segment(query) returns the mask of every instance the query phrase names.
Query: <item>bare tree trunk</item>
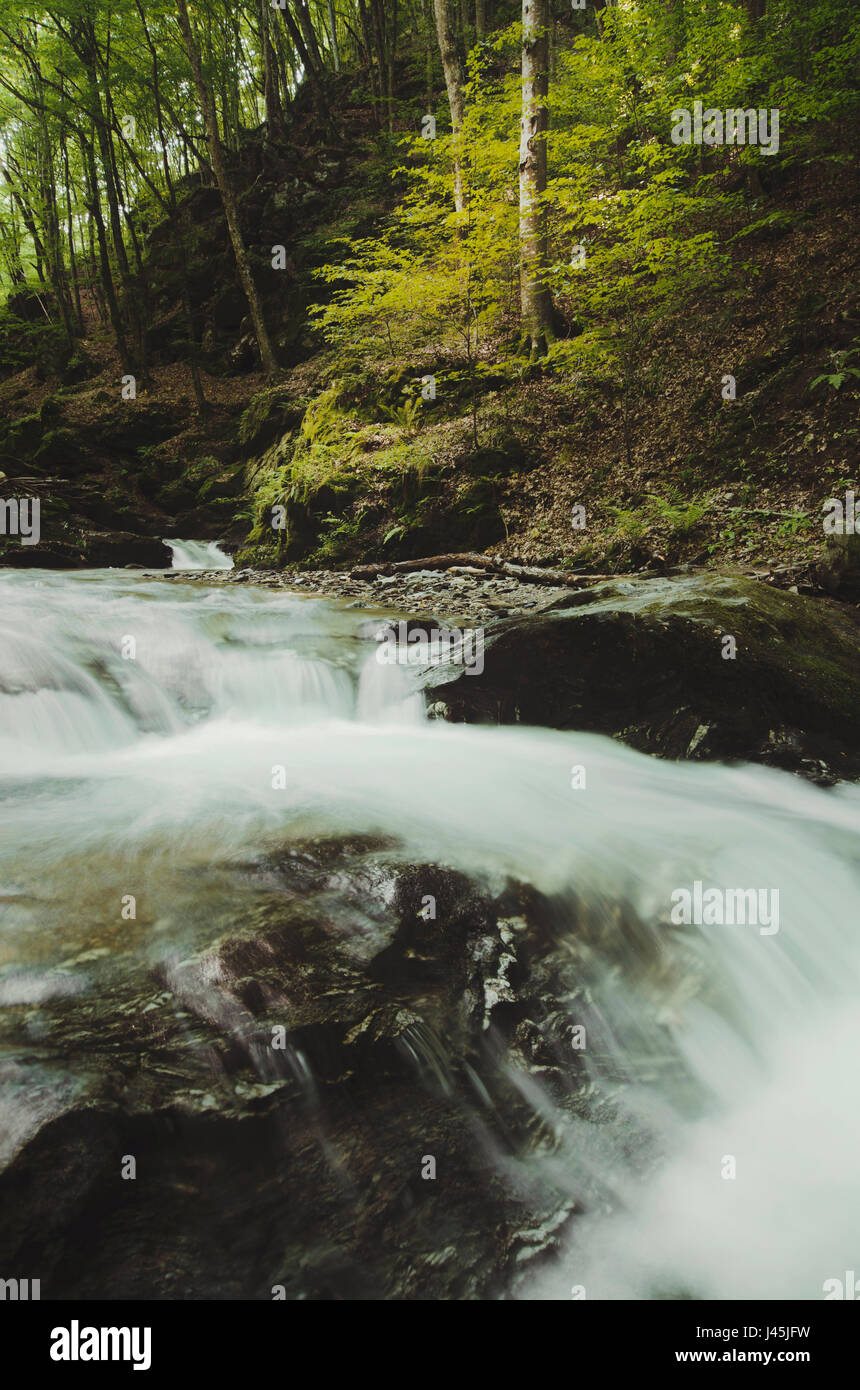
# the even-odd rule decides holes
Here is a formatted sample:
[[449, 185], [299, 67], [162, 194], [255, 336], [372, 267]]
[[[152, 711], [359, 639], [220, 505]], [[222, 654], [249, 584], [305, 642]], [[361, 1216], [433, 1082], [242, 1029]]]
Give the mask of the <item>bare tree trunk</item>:
[[260, 0], [260, 38], [263, 60], [264, 94], [266, 121], [270, 136], [284, 137], [284, 116], [281, 98], [278, 66], [272, 43], [269, 19], [269, 8], [267, 0]]
[[179, 252], [181, 299], [189, 336], [190, 370], [198, 417], [204, 419], [208, 408], [198, 361], [198, 336], [191, 298], [187, 250], [188, 227], [186, 206], [179, 214], [174, 182], [170, 167], [161, 98], [160, 72], [157, 49], [148, 28], [143, 0], [135, 0], [146, 42], [152, 58], [153, 92], [164, 176], [167, 190], [168, 210], [175, 228], [178, 224], [175, 243]]
[[378, 71], [378, 83], [380, 103], [379, 123], [381, 128], [383, 124], [383, 108], [386, 103], [386, 76], [387, 68], [385, 46], [385, 37], [384, 16], [382, 8], [382, 0], [370, 0], [370, 9]]
[[263, 367], [267, 375], [273, 375], [278, 368], [263, 314], [261, 302], [251, 274], [249, 259], [240, 228], [237, 201], [227, 169], [219, 136], [216, 113], [212, 98], [204, 79], [200, 55], [190, 24], [186, 0], [176, 0], [180, 26], [206, 128], [213, 170], [222, 200], [240, 280], [248, 302]]
[[373, 102], [375, 117], [377, 125], [381, 126], [382, 120], [382, 94], [381, 83], [377, 85], [377, 75], [374, 66], [374, 34], [365, 0], [358, 0], [360, 22], [367, 55], [369, 80]]
[[340, 73], [341, 65], [340, 55], [336, 32], [336, 18], [333, 4], [333, 0], [327, 0], [328, 15], [331, 34], [332, 54], [336, 73]]
[[459, 133], [462, 126], [465, 110], [464, 90], [465, 74], [463, 65], [456, 43], [454, 26], [450, 0], [433, 0], [437, 36], [451, 115], [455, 149], [453, 167], [454, 199], [456, 212], [461, 213], [465, 205], [461, 159], [457, 148]]
[[294, 0], [295, 7], [306, 47], [311, 59], [312, 64], [318, 73], [322, 73], [324, 68], [316, 34], [313, 26], [306, 0]]
[[475, 0], [475, 22], [476, 36], [478, 40], [482, 40], [485, 36], [486, 32], [486, 0]]
[[328, 107], [323, 88], [321, 74], [314, 62], [302, 37], [302, 32], [288, 5], [287, 0], [283, 0], [283, 5], [278, 4], [277, 8], [282, 15], [294, 49], [304, 70], [304, 74], [313, 86], [319, 109], [324, 118], [328, 120]]
[[86, 141], [81, 136], [81, 146], [89, 198], [88, 211], [95, 226], [98, 245], [98, 264], [105, 303], [118, 348], [123, 374], [129, 374], [132, 370], [132, 362], [125, 336], [111, 272], [107, 236], [101, 210], [100, 195], [92, 138]]
[[388, 111], [388, 129], [391, 134], [394, 129], [394, 77], [395, 53], [397, 34], [397, 0], [391, 0], [390, 11], [390, 31], [387, 37], [387, 89]]
[[67, 233], [67, 237], [69, 245], [70, 269], [75, 304], [76, 316], [80, 333], [84, 332], [84, 323], [80, 292], [80, 287], [77, 260], [75, 249], [71, 194], [71, 180], [67, 141], [63, 140], [62, 146], [64, 169]]
[[532, 359], [542, 354], [553, 337], [551, 296], [544, 280], [547, 251], [546, 217], [541, 202], [547, 184], [547, 158], [546, 135], [548, 124], [547, 98], [548, 88], [548, 0], [522, 0], [522, 112], [519, 163], [520, 218], [519, 222], [522, 340]]

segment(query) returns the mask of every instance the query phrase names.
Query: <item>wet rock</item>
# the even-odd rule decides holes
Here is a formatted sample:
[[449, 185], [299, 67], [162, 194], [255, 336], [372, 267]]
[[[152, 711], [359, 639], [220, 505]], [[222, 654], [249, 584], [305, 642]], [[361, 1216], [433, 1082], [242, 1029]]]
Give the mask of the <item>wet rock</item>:
[[743, 578], [703, 574], [673, 578], [618, 580], [559, 598], [536, 614], [497, 621], [486, 630], [484, 670], [480, 676], [439, 669], [428, 673], [427, 702], [444, 701], [455, 720], [509, 722], [609, 733], [636, 748], [668, 758], [747, 759], [799, 772], [819, 782], [860, 775], [860, 614], [848, 606], [789, 593]]
[[[402, 864], [388, 843], [359, 839], [307, 843], [233, 869], [250, 905], [241, 929], [181, 958], [168, 956], [153, 968], [131, 958], [87, 964], [96, 974], [91, 987], [24, 989], [16, 976], [0, 1014], [0, 1098], [7, 1139], [0, 1160], [0, 1266], [39, 1270], [43, 1297], [268, 1298], [279, 1285], [287, 1298], [464, 1298], [502, 1296], [526, 1260], [552, 1253], [574, 1204], [536, 1171], [526, 1183], [518, 1166], [536, 1146], [553, 1143], [546, 1121], [511, 1080], [510, 1066], [551, 1090], [558, 1106], [576, 1109], [584, 1089], [570, 1063], [569, 1018], [560, 1002], [581, 987], [583, 963], [555, 937], [551, 904], [514, 884], [500, 895], [439, 864]], [[121, 1177], [125, 1157], [135, 1158], [136, 1179]]]
[[120, 532], [105, 533], [90, 533], [86, 539], [86, 563], [94, 567], [123, 567], [131, 562], [146, 567], [165, 567], [171, 565], [172, 555], [168, 547], [159, 539]]

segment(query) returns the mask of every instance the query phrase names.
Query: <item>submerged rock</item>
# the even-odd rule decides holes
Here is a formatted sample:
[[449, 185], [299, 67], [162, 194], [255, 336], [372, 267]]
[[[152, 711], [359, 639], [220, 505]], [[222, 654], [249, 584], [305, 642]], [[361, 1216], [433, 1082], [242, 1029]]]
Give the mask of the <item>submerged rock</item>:
[[38, 1272], [44, 1298], [464, 1298], [502, 1295], [525, 1264], [554, 1251], [574, 1208], [570, 1195], [521, 1163], [536, 1147], [553, 1145], [552, 1125], [534, 1098], [539, 1092], [561, 1110], [584, 1106], [587, 1087], [570, 1042], [570, 1009], [577, 998], [588, 1018], [584, 961], [556, 936], [552, 903], [516, 884], [499, 894], [439, 864], [404, 865], [391, 846], [356, 840], [310, 843], [234, 870], [249, 909], [241, 929], [192, 954], [148, 968], [131, 957], [87, 962], [88, 986], [10, 992], [0, 1018], [0, 1102], [6, 1122], [0, 1165], [0, 1268]]

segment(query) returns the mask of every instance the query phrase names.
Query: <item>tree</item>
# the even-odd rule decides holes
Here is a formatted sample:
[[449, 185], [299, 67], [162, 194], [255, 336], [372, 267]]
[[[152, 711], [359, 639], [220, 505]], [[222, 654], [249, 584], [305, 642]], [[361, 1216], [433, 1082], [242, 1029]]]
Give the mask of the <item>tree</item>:
[[264, 372], [270, 376], [277, 371], [277, 363], [266, 325], [259, 296], [253, 281], [248, 254], [241, 232], [237, 200], [227, 168], [219, 133], [215, 105], [204, 77], [200, 53], [191, 27], [186, 0], [176, 0], [179, 22], [206, 129], [213, 171], [221, 197], [240, 281], [247, 299]]
[[458, 146], [465, 110], [464, 88], [465, 84], [464, 68], [456, 43], [450, 0], [433, 0], [436, 29], [451, 116], [454, 147], [453, 174], [453, 185], [455, 208], [458, 214], [463, 211], [465, 204], [461, 158]]
[[543, 201], [547, 183], [548, 75], [548, 0], [522, 0], [522, 110], [519, 161], [520, 262], [522, 341], [532, 359], [545, 352], [553, 337], [551, 295], [545, 280], [547, 253], [546, 214]]

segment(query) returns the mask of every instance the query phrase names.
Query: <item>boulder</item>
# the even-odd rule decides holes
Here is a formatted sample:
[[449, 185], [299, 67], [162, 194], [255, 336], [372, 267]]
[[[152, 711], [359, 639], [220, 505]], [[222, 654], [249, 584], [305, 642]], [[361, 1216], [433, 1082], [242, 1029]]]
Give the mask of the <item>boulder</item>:
[[170, 568], [173, 554], [161, 539], [117, 531], [108, 533], [91, 532], [85, 539], [86, 566], [98, 568], [120, 568], [132, 563], [147, 568]]
[[[569, 999], [584, 995], [587, 968], [553, 933], [551, 904], [516, 884], [499, 894], [439, 864], [403, 865], [384, 844], [358, 840], [312, 841], [232, 869], [247, 903], [241, 927], [196, 950], [167, 952], [161, 960], [88, 961], [86, 988], [72, 976], [0, 972], [0, 1103], [13, 1122], [0, 1149], [0, 1267], [39, 1270], [43, 1298], [124, 1298], [269, 1299], [278, 1284], [289, 1299], [498, 1297], [528, 1262], [555, 1252], [574, 1205], [548, 1175], [517, 1178], [517, 1162], [551, 1139], [551, 1128], [510, 1080], [509, 1067], [533, 1076], [567, 1110], [587, 1105], [585, 1074], [571, 1058]], [[125, 1154], [137, 1161], [136, 1182], [120, 1176]], [[423, 912], [430, 894], [436, 915]]]
[[851, 606], [777, 590], [751, 579], [730, 575], [705, 574], [651, 579], [619, 579], [561, 597], [533, 614], [493, 622], [485, 631], [484, 670], [480, 675], [439, 667], [427, 673], [427, 703], [446, 705], [448, 719], [513, 723], [602, 732], [621, 739], [634, 748], [668, 758], [754, 760], [802, 773], [820, 782], [860, 777], [860, 613]]

